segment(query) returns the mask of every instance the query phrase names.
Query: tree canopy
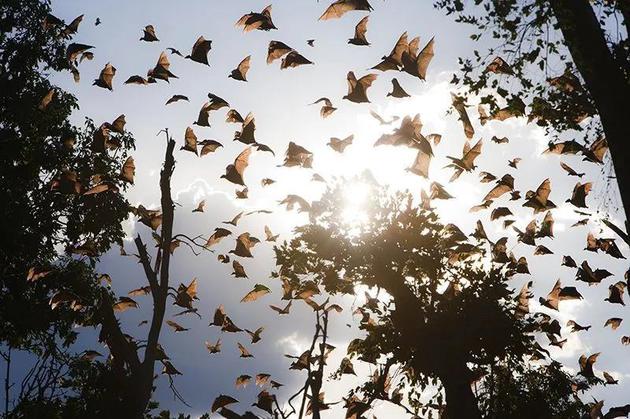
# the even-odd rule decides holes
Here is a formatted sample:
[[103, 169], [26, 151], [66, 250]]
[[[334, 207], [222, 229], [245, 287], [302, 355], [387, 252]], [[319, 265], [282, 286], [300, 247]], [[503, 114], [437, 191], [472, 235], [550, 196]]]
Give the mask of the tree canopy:
[[[13, 348], [29, 350], [41, 359], [45, 367], [36, 366], [34, 372], [19, 391], [18, 400], [53, 395], [59, 391], [59, 370], [65, 371], [69, 355], [66, 350], [77, 338], [75, 324], [92, 324], [96, 302], [100, 301], [101, 283], [107, 277], [100, 277], [93, 268], [97, 257], [124, 238], [121, 222], [127, 217], [127, 202], [122, 194], [132, 179], [122, 179], [121, 168], [134, 144], [134, 138], [124, 130], [124, 125], [115, 128], [108, 122], [97, 128], [92, 120], [86, 120], [84, 126], [76, 127], [70, 121], [70, 115], [79, 106], [74, 96], [50, 83], [49, 74], [70, 69], [67, 53], [70, 48], [67, 26], [52, 16], [48, 1], [8, 1], [0, 5], [0, 91], [0, 187], [4, 193], [0, 208], [5, 221], [0, 224], [0, 232], [4, 241], [0, 254], [0, 338], [9, 349]], [[94, 149], [100, 140], [107, 141], [110, 151]], [[108, 190], [104, 193], [93, 193], [103, 187]]]
[[[630, 111], [626, 99], [630, 93], [630, 7], [626, 1], [590, 0], [548, 2], [542, 0], [478, 1], [466, 3], [460, 0], [437, 0], [435, 6], [456, 17], [457, 21], [474, 27], [473, 40], [478, 41], [492, 39], [491, 47], [473, 51], [473, 56], [460, 58], [461, 74], [454, 75], [453, 82], [464, 87], [470, 94], [481, 96], [481, 104], [489, 106], [487, 120], [502, 119], [510, 115], [522, 115], [544, 127], [559, 140], [577, 140], [582, 147], [587, 147], [605, 138], [611, 149], [612, 166], [616, 167], [613, 178], [621, 193], [621, 203], [616, 202], [614, 187], [609, 192], [608, 206], [624, 208], [626, 220], [630, 219], [630, 179], [627, 179], [628, 133], [624, 118]], [[603, 163], [602, 157], [595, 157], [586, 149], [582, 149], [586, 159]], [[557, 150], [558, 154], [575, 154], [581, 150]]]

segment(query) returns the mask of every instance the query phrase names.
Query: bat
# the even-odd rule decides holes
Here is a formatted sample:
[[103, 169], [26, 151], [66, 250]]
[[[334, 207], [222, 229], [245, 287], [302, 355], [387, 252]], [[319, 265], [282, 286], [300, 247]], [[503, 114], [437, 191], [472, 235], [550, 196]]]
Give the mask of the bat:
[[159, 40], [156, 35], [155, 30], [153, 25], [147, 25], [143, 30], [143, 35], [140, 39], [140, 41], [150, 42], [154, 42], [159, 41]]
[[238, 65], [236, 69], [232, 70], [232, 71], [228, 77], [232, 78], [235, 80], [243, 81], [247, 81], [246, 77], [250, 67], [250, 63], [251, 55], [246, 56]]
[[349, 39], [347, 43], [358, 46], [369, 46], [370, 44], [366, 38], [367, 29], [367, 25], [369, 20], [369, 15], [362, 18], [355, 27], [354, 37]]

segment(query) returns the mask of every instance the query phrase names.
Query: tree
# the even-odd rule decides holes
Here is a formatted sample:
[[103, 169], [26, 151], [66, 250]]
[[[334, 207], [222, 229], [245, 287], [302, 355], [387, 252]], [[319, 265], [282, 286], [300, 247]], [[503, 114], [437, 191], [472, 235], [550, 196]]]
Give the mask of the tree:
[[[94, 325], [101, 325], [99, 340], [107, 346], [111, 355], [105, 363], [96, 363], [90, 367], [84, 365], [73, 378], [72, 388], [79, 389], [85, 411], [95, 413], [103, 417], [116, 417], [121, 416], [142, 418], [157, 406], [151, 399], [155, 386], [155, 366], [159, 362], [163, 365], [162, 374], [168, 375], [172, 392], [180, 401], [184, 401], [175, 388], [172, 377], [180, 374], [158, 341], [165, 319], [167, 304], [171, 296], [174, 305], [184, 309], [180, 314], [198, 314], [192, 303], [196, 300], [196, 282], [174, 288], [170, 282], [170, 268], [171, 258], [176, 248], [183, 243], [193, 249], [205, 249], [198, 237], [190, 238], [182, 234], [174, 234], [173, 229], [175, 210], [171, 194], [171, 178], [175, 168], [174, 150], [175, 142], [165, 129], [167, 141], [164, 162], [159, 181], [161, 201], [161, 210], [149, 210], [141, 206], [130, 209], [142, 222], [151, 229], [153, 238], [158, 244], [155, 258], [151, 257], [140, 234], [134, 239], [139, 259], [148, 284], [135, 291], [137, 295], [151, 295], [153, 301], [148, 336], [140, 342], [124, 332], [115, 313], [137, 307], [137, 303], [128, 296], [114, 300], [111, 293], [103, 288], [96, 306], [97, 312], [94, 316]], [[101, 393], [105, 388], [108, 393]]]
[[[475, 50], [473, 59], [461, 59], [463, 76], [455, 76], [453, 81], [466, 87], [471, 94], [482, 94], [481, 103], [491, 105], [490, 118], [499, 117], [499, 111], [505, 103], [513, 114], [522, 115], [529, 105], [528, 117], [557, 135], [565, 133], [573, 137], [580, 135], [585, 148], [581, 151], [589, 160], [601, 163], [601, 158], [593, 159], [589, 152], [588, 146], [604, 135], [611, 152], [611, 156], [627, 222], [630, 218], [630, 175], [626, 168], [628, 164], [630, 128], [624, 119], [630, 112], [630, 105], [627, 100], [630, 95], [630, 5], [624, 0], [566, 0], [556, 1], [534, 0], [515, 0], [505, 1], [481, 0], [466, 3], [461, 0], [437, 0], [434, 5], [456, 16], [456, 21], [473, 25], [479, 31], [471, 36], [474, 41], [490, 36], [497, 45], [490, 47], [487, 54]], [[508, 66], [488, 67], [495, 55]], [[482, 92], [489, 87], [495, 92], [489, 94]], [[621, 231], [621, 237], [628, 241], [628, 235]], [[619, 29], [619, 22], [623, 23], [625, 31]]]
[[539, 366], [527, 365], [520, 363], [499, 363], [491, 367], [489, 374], [485, 378], [482, 386], [478, 393], [478, 400], [485, 417], [489, 419], [500, 418], [523, 418], [532, 417], [565, 419], [581, 417], [585, 410], [585, 406], [576, 395], [572, 387], [574, 381], [562, 368], [556, 361]]
[[[363, 207], [364, 215], [359, 222], [350, 222], [342, 215], [347, 204], [344, 184], [338, 184], [326, 191], [320, 201], [313, 203], [310, 223], [298, 228], [292, 240], [276, 249], [278, 275], [296, 295], [317, 295], [320, 286], [329, 294], [352, 294], [358, 284], [377, 291], [378, 298], [368, 296], [365, 304], [357, 310], [364, 316], [361, 323], [367, 337], [351, 342], [347, 355], [378, 366], [381, 379], [373, 379], [355, 392], [349, 410], [369, 406], [374, 400], [381, 399], [403, 405], [400, 395], [408, 385], [413, 389], [408, 396], [413, 413], [431, 408], [443, 410], [442, 393], [438, 392], [430, 405], [420, 403], [417, 390], [426, 390], [432, 384], [441, 383], [446, 397], [446, 414], [450, 417], [482, 417], [471, 387], [477, 374], [501, 359], [515, 359], [536, 352], [531, 339], [532, 323], [516, 312], [517, 305], [507, 284], [510, 267], [508, 255], [496, 245], [492, 250], [473, 243], [454, 225], [443, 226], [434, 212], [414, 205], [410, 193], [399, 193], [389, 196], [386, 189], [364, 178], [369, 186], [368, 200]], [[390, 374], [395, 368], [404, 378], [393, 392]]]
[[[166, 131], [167, 145], [164, 164], [160, 175], [161, 211], [150, 212], [141, 208], [135, 210], [144, 223], [152, 226], [153, 230], [160, 228], [157, 253], [154, 266], [151, 266], [151, 260], [146, 247], [139, 234], [135, 240], [139, 259], [145, 274], [153, 301], [153, 308], [149, 331], [146, 341], [143, 360], [138, 355], [138, 346], [134, 339], [124, 334], [114, 313], [113, 301], [108, 300], [108, 295], [103, 293], [100, 322], [102, 326], [101, 338], [110, 349], [114, 360], [111, 366], [117, 379], [121, 383], [123, 390], [114, 411], [134, 417], [142, 417], [147, 409], [154, 388], [153, 384], [155, 364], [159, 360], [164, 363], [164, 373], [170, 375], [180, 374], [173, 366], [159, 344], [159, 338], [164, 320], [167, 299], [171, 290], [169, 286], [169, 274], [170, 258], [174, 250], [172, 246], [174, 240], [173, 233], [174, 206], [171, 195], [170, 183], [175, 164], [173, 153], [175, 142]], [[174, 290], [181, 298], [185, 298], [185, 306], [191, 308], [194, 294], [189, 293], [187, 289]], [[153, 223], [157, 218], [161, 221]]]
[[[26, 398], [19, 400], [11, 415], [15, 417], [56, 417], [79, 418], [89, 414], [96, 417], [144, 417], [158, 405], [150, 401], [154, 390], [155, 366], [158, 361], [164, 365], [162, 373], [168, 375], [174, 394], [182, 400], [175, 388], [171, 377], [179, 374], [158, 342], [165, 316], [168, 297], [173, 297], [174, 303], [192, 313], [196, 312], [192, 306], [196, 291], [192, 286], [175, 289], [169, 284], [169, 274], [170, 258], [177, 246], [187, 240], [186, 244], [203, 248], [195, 239], [173, 234], [174, 204], [171, 197], [170, 182], [175, 164], [173, 154], [175, 143], [166, 130], [167, 142], [164, 166], [160, 175], [161, 210], [148, 210], [141, 206], [131, 209], [144, 224], [151, 227], [153, 236], [159, 243], [156, 258], [152, 260], [140, 235], [135, 238], [139, 261], [145, 273], [148, 285], [137, 292], [151, 295], [154, 301], [149, 333], [141, 346], [134, 337], [124, 333], [116, 314], [138, 306], [129, 296], [116, 299], [109, 289], [92, 283], [91, 300], [87, 301], [82, 293], [62, 302], [74, 305], [78, 300], [89, 308], [85, 318], [80, 319], [85, 326], [100, 327], [99, 341], [107, 346], [110, 352], [109, 358], [103, 362], [86, 353], [79, 357], [69, 357], [69, 364], [57, 377], [59, 384], [46, 383], [46, 385], [66, 389], [66, 393], [53, 392], [47, 398]], [[77, 275], [77, 279], [89, 284], [83, 277]], [[138, 353], [144, 347], [144, 357]]]
[[[68, 119], [77, 106], [76, 98], [48, 82], [48, 74], [69, 70], [73, 66], [66, 57], [68, 39], [72, 33], [63, 22], [51, 15], [49, 1], [4, 1], [0, 7], [0, 120], [0, 184], [3, 194], [0, 210], [5, 219], [0, 228], [4, 243], [0, 250], [0, 340], [5, 348], [4, 355], [9, 361], [11, 349], [30, 351], [45, 363], [38, 362], [14, 398], [16, 404], [32, 398], [42, 400], [55, 397], [59, 392], [58, 380], [53, 379], [67, 370], [69, 355], [66, 349], [76, 338], [75, 324], [89, 324], [101, 295], [101, 278], [94, 270], [94, 264], [100, 254], [123, 238], [121, 223], [127, 216], [129, 206], [121, 193], [133, 179], [121, 175], [121, 169], [135, 140], [124, 128], [124, 116], [121, 124], [104, 123], [98, 128], [89, 118], [83, 127], [74, 127]], [[9, 409], [11, 383], [10, 368], [6, 369], [5, 410]], [[94, 148], [100, 141], [108, 147], [98, 150]]]

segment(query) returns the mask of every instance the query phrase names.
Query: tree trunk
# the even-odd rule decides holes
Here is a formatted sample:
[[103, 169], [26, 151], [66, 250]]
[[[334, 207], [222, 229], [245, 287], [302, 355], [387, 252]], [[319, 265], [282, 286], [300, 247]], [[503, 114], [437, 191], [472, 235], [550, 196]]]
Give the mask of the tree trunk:
[[159, 283], [156, 283], [158, 275], [156, 271], [146, 276], [152, 288], [156, 288], [153, 299], [154, 305], [152, 319], [147, 341], [144, 358], [139, 370], [134, 376], [138, 380], [136, 394], [132, 395], [132, 410], [134, 417], [142, 417], [152, 395], [155, 364], [158, 351], [157, 347], [164, 319], [169, 284], [170, 249], [173, 232], [174, 211], [170, 183], [175, 163], [173, 155], [175, 141], [169, 137], [168, 131], [166, 131], [167, 141], [167, 148], [165, 154], [164, 166], [161, 171], [160, 182], [162, 220], [161, 231], [161, 244], [157, 258], [160, 262], [159, 267]]
[[448, 370], [442, 373], [440, 378], [445, 389], [446, 399], [446, 409], [444, 418], [449, 419], [481, 419], [481, 414], [470, 384], [470, 371], [464, 362], [458, 363], [455, 361], [450, 365]]
[[[439, 369], [438, 375], [445, 388], [447, 408], [445, 417], [449, 419], [481, 419], [481, 414], [474, 394], [471, 389], [470, 382], [471, 373], [462, 357], [445, 350], [442, 362], [445, 367]], [[388, 266], [379, 256], [375, 256], [376, 261], [375, 266], [381, 280], [377, 284], [385, 289], [394, 299], [396, 308], [392, 314], [392, 319], [396, 327], [401, 333], [400, 339], [401, 345], [412, 347], [423, 344], [417, 333], [416, 324], [412, 319], [419, 321], [422, 317], [418, 310], [418, 301], [409, 288], [405, 283], [404, 277], [388, 268]], [[422, 370], [421, 366], [418, 370]]]
[[5, 417], [8, 417], [9, 412], [10, 394], [11, 382], [10, 384], [11, 364], [11, 345], [8, 348], [7, 354], [2, 356], [5, 358], [6, 364], [5, 387], [4, 386], [5, 394], [5, 404], [4, 408], [5, 412]]
[[150, 287], [153, 300], [153, 310], [150, 329], [147, 338], [143, 360], [140, 361], [135, 344], [130, 343], [123, 333], [112, 309], [112, 301], [107, 291], [103, 289], [101, 326], [101, 336], [110, 348], [114, 361], [114, 369], [119, 376], [123, 387], [120, 406], [126, 417], [142, 418], [153, 393], [155, 365], [157, 360], [159, 339], [165, 315], [169, 284], [170, 247], [172, 241], [174, 212], [170, 183], [175, 163], [173, 152], [176, 143], [167, 134], [168, 139], [164, 165], [160, 177], [161, 203], [162, 210], [161, 245], [157, 252], [155, 268], [151, 266], [151, 261], [146, 248], [140, 236], [136, 237], [135, 242], [141, 264]]
[[550, 4], [573, 60], [582, 77], [599, 113], [609, 147], [626, 217], [626, 232], [630, 218], [630, 125], [627, 120], [630, 115], [630, 87], [626, 81], [622, 70], [615, 61], [606, 43], [605, 37], [594, 12], [588, 0], [550, 0]]

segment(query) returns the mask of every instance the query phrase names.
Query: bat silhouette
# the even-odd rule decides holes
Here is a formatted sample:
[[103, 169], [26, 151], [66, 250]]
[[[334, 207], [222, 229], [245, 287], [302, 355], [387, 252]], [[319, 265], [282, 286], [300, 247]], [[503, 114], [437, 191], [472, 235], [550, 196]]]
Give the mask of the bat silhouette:
[[205, 139], [197, 143], [202, 146], [202, 148], [200, 154], [202, 157], [217, 150], [218, 148], [223, 147], [223, 145], [217, 141], [209, 139]]
[[334, 150], [339, 153], [343, 153], [346, 147], [347, 147], [352, 144], [355, 135], [351, 135], [342, 140], [338, 138], [332, 137], [328, 143], [326, 144]]
[[400, 98], [410, 97], [410, 96], [402, 87], [399, 83], [399, 81], [395, 78], [391, 79], [392, 85], [392, 92], [387, 93], [387, 97], [391, 97]]
[[169, 98], [165, 104], [166, 105], [170, 105], [168, 104], [174, 103], [181, 100], [188, 101], [189, 101], [189, 98], [187, 96], [178, 94], [176, 94]]
[[312, 103], [312, 105], [318, 104], [319, 103], [323, 103], [323, 104], [320, 110], [320, 116], [323, 118], [330, 116], [333, 112], [337, 110], [337, 108], [333, 106], [332, 102], [327, 97], [323, 97]]
[[155, 67], [147, 72], [147, 76], [149, 80], [154, 79], [159, 80], [163, 80], [170, 83], [169, 78], [179, 78], [170, 71], [170, 63], [167, 56], [165, 52], [162, 52], [159, 57]]
[[250, 63], [251, 55], [246, 56], [238, 65], [236, 69], [232, 70], [232, 71], [228, 77], [241, 81], [247, 81], [246, 77], [250, 67]]
[[153, 25], [147, 25], [143, 30], [143, 35], [140, 39], [140, 41], [152, 42], [159, 41], [159, 40], [156, 35], [155, 30]]
[[560, 165], [562, 169], [566, 171], [569, 176], [575, 176], [579, 178], [581, 178], [586, 174], [584, 173], [579, 173], [575, 171], [575, 170], [565, 163], [564, 162], [560, 162]]
[[271, 40], [268, 46], [267, 57], [266, 61], [268, 65], [274, 61], [281, 58], [285, 55], [294, 50], [283, 42], [279, 41]]
[[551, 191], [551, 183], [549, 179], [545, 179], [539, 186], [535, 191], [527, 191], [526, 196], [526, 202], [522, 205], [525, 207], [529, 207], [533, 209], [535, 214], [545, 211], [549, 209], [555, 208], [556, 206], [552, 201], [548, 199]]
[[242, 27], [244, 32], [248, 32], [254, 30], [262, 30], [267, 31], [278, 28], [273, 24], [271, 13], [272, 9], [271, 4], [263, 9], [260, 13], [255, 12], [251, 12], [243, 16], [236, 22], [235, 26]]
[[196, 41], [192, 47], [191, 54], [186, 56], [185, 58], [201, 64], [209, 65], [208, 58], [208, 54], [211, 49], [212, 44], [212, 40], [207, 40], [201, 35]]
[[283, 166], [287, 167], [291, 167], [298, 166], [306, 168], [312, 168], [313, 157], [313, 153], [312, 153], [303, 147], [293, 142], [289, 142], [285, 155]]
[[347, 75], [348, 87], [348, 93], [342, 98], [357, 103], [361, 103], [370, 102], [367, 96], [367, 90], [377, 78], [377, 75], [373, 74], [369, 74], [364, 76], [357, 80], [354, 72], [350, 71]]
[[575, 186], [573, 190], [571, 198], [566, 200], [566, 202], [570, 203], [575, 206], [579, 208], [587, 208], [585, 200], [592, 188], [592, 182], [587, 182], [582, 185], [579, 181]]
[[93, 81], [93, 85], [103, 88], [105, 88], [111, 91], [113, 90], [112, 83], [114, 77], [116, 73], [116, 68], [109, 63], [107, 63], [100, 73], [98, 78]]
[[446, 157], [452, 161], [452, 163], [445, 167], [452, 167], [456, 170], [451, 177], [450, 182], [454, 181], [456, 179], [465, 171], [469, 172], [475, 169], [476, 167], [474, 163], [475, 159], [481, 154], [482, 144], [481, 138], [472, 148], [469, 143], [465, 141], [461, 159], [449, 156]]
[[463, 98], [452, 93], [452, 103], [454, 108], [457, 112], [459, 114], [459, 118], [463, 125], [465, 135], [468, 139], [472, 139], [475, 131], [471, 123], [470, 119], [466, 110], [464, 98]]
[[195, 154], [196, 155], [198, 155], [197, 146], [197, 138], [192, 128], [191, 127], [187, 127], [185, 133], [185, 138], [184, 136], [185, 144], [180, 149], [182, 150], [189, 151]]
[[207, 240], [205, 247], [208, 248], [220, 242], [222, 238], [223, 238], [232, 234], [230, 230], [224, 229], [226, 228], [216, 227], [213, 233]]
[[354, 37], [349, 39], [348, 42], [350, 44], [360, 46], [369, 46], [370, 44], [366, 38], [368, 19], [369, 21], [369, 15], [362, 18], [355, 27]]
[[247, 167], [249, 163], [249, 157], [251, 153], [251, 147], [248, 147], [237, 156], [233, 164], [228, 165], [226, 168], [226, 173], [220, 177], [231, 182], [242, 186], [246, 186], [243, 178], [244, 172]]
[[327, 7], [323, 14], [320, 16], [319, 20], [327, 20], [332, 19], [339, 18], [349, 11], [369, 11], [373, 10], [373, 9], [367, 0], [337, 0]]
[[282, 59], [280, 69], [292, 68], [297, 67], [302, 65], [313, 64], [313, 62], [309, 60], [294, 50], [292, 50], [285, 56]]

